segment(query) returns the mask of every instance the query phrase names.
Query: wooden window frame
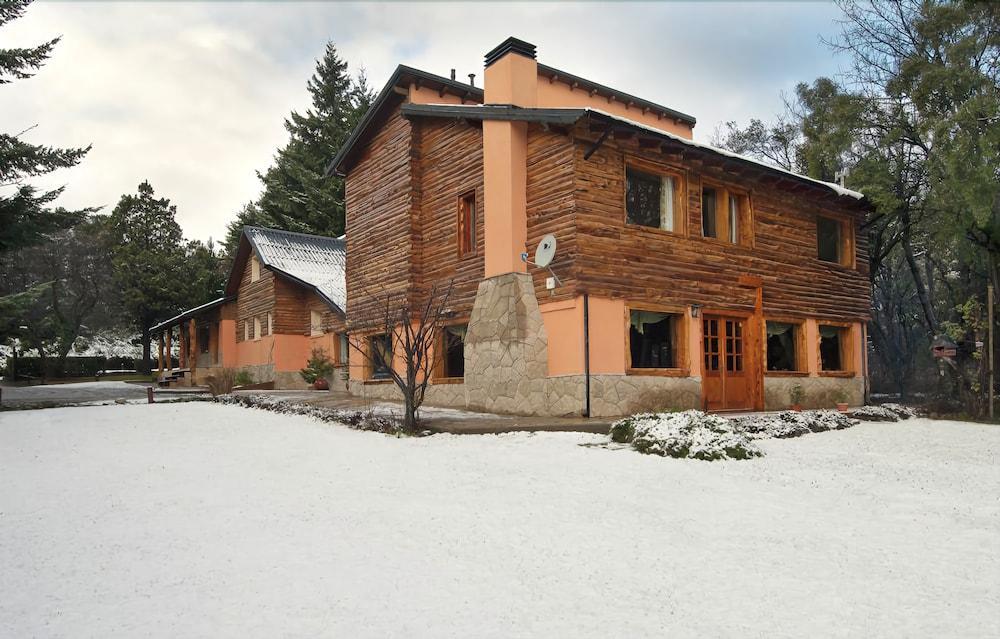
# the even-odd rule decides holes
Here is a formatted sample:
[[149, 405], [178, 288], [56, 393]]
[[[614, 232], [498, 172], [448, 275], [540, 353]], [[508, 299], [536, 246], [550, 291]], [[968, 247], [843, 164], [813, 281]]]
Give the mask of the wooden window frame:
[[[730, 246], [737, 246], [747, 248], [754, 248], [755, 244], [753, 194], [751, 190], [708, 178], [702, 178], [699, 193], [699, 200], [702, 218], [699, 227], [699, 237], [704, 240], [716, 242]], [[704, 235], [704, 192], [706, 188], [713, 189], [716, 193], [716, 207], [715, 214], [717, 236], [713, 237]], [[740, 198], [740, 214], [738, 219], [742, 222], [736, 242], [730, 241], [729, 204], [730, 195]]]
[[[324, 335], [322, 316], [322, 312], [314, 309], [309, 309], [309, 337], [319, 337]], [[318, 324], [314, 324], [313, 319], [315, 315], [319, 320]]]
[[251, 277], [250, 282], [253, 283], [259, 281], [261, 278], [261, 265], [259, 259], [254, 253], [251, 257]]
[[[689, 376], [689, 348], [688, 339], [690, 332], [688, 309], [680, 306], [638, 302], [626, 302], [624, 316], [625, 328], [625, 347], [626, 375], [647, 376], [684, 377]], [[631, 360], [631, 311], [662, 313], [679, 317], [675, 330], [676, 349], [675, 350], [675, 367], [653, 368], [633, 368]]]
[[449, 327], [465, 325], [467, 328], [469, 321], [467, 318], [460, 320], [453, 320], [440, 325], [439, 335], [434, 340], [435, 347], [438, 351], [435, 355], [435, 361], [431, 371], [431, 378], [430, 382], [433, 384], [447, 384], [464, 383], [465, 380], [464, 375], [461, 377], [447, 377], [444, 373], [446, 353], [445, 336], [446, 332], [445, 329]]
[[336, 366], [340, 367], [349, 366], [350, 338], [348, 334], [344, 331], [336, 332], [335, 348], [336, 352], [335, 355]]
[[[621, 203], [622, 201], [622, 219], [624, 227], [675, 236], [687, 237], [688, 233], [688, 187], [688, 171], [682, 168], [656, 162], [626, 154], [624, 158]], [[627, 173], [630, 168], [642, 172], [661, 177], [674, 177], [677, 182], [674, 197], [674, 229], [672, 230], [632, 223], [628, 221], [627, 191], [628, 193]]]
[[[814, 225], [816, 244], [816, 259], [820, 264], [838, 266], [843, 268], [852, 269], [856, 268], [856, 244], [854, 219], [844, 216], [824, 212], [817, 213]], [[838, 223], [840, 232], [839, 253], [837, 261], [824, 260], [819, 257], [819, 224], [820, 218]]]
[[259, 341], [262, 337], [262, 323], [259, 315], [255, 315], [252, 319], [253, 323], [253, 341]]
[[250, 323], [250, 318], [245, 318], [243, 321], [243, 342], [251, 341], [252, 338], [251, 333], [252, 327]]
[[[857, 373], [854, 369], [855, 330], [852, 324], [847, 322], [816, 320], [816, 365], [819, 376], [832, 377], [854, 377]], [[834, 327], [840, 330], [840, 350], [841, 368], [837, 370], [824, 370], [822, 364], [822, 352], [821, 348], [822, 340], [821, 329], [824, 327]]]
[[375, 338], [382, 337], [389, 343], [389, 361], [387, 365], [391, 370], [393, 366], [394, 354], [393, 334], [391, 333], [371, 333], [364, 336], [366, 352], [365, 373], [365, 379], [366, 383], [392, 383], [393, 381], [390, 373], [385, 377], [375, 377], [375, 367], [374, 356], [372, 352], [373, 341]]
[[[478, 252], [478, 243], [479, 205], [476, 189], [472, 189], [461, 193], [458, 197], [456, 220], [456, 241], [457, 257], [461, 259], [476, 256]], [[465, 204], [471, 199], [472, 204], [471, 211], [471, 233], [468, 237], [470, 246], [465, 246], [466, 233]]]
[[[809, 375], [808, 364], [806, 329], [806, 322], [803, 318], [773, 317], [764, 317], [764, 334], [762, 340], [762, 354], [765, 376], [778, 377], [804, 377]], [[768, 322], [782, 323], [793, 325], [794, 334], [793, 338], [795, 349], [795, 371], [773, 371], [767, 369], [767, 330], [766, 326]]]

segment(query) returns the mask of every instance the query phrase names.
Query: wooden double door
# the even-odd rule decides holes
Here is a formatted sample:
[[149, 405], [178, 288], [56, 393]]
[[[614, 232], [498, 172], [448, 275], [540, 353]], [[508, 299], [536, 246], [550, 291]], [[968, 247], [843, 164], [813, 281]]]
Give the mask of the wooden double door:
[[753, 399], [751, 389], [751, 369], [754, 359], [753, 354], [748, 352], [749, 341], [747, 331], [748, 321], [744, 318], [713, 315], [705, 315], [702, 320], [703, 352], [703, 396], [706, 409], [710, 411], [731, 410], [748, 410], [753, 408]]

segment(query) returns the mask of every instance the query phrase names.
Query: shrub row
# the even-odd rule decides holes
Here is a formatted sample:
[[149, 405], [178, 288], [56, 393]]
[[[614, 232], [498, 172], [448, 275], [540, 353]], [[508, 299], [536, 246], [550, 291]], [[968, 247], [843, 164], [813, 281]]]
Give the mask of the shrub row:
[[[228, 394], [216, 397], [216, 401], [223, 404], [241, 406], [283, 414], [302, 415], [314, 418], [324, 422], [336, 422], [358, 430], [378, 432], [395, 435], [407, 434], [401, 421], [389, 416], [375, 415], [373, 411], [356, 411], [335, 409], [320, 407], [278, 399], [266, 395], [252, 394], [244, 394], [238, 395]], [[422, 435], [430, 434], [429, 430], [417, 434]]]

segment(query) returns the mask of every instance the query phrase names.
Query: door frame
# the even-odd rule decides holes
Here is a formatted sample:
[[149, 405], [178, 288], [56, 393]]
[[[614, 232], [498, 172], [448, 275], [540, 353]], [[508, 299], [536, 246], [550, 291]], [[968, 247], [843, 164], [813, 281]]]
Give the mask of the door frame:
[[712, 412], [718, 412], [743, 410], [762, 411], [764, 407], [763, 385], [764, 341], [763, 333], [764, 325], [759, 303], [760, 297], [758, 288], [758, 305], [754, 311], [708, 308], [700, 309], [699, 317], [694, 319], [699, 322], [698, 329], [700, 337], [697, 356], [701, 358], [700, 363], [702, 388], [701, 397], [702, 409], [708, 412], [708, 400], [706, 385], [707, 371], [704, 366], [704, 321], [709, 318], [728, 319], [738, 319], [744, 323], [743, 349], [744, 357], [744, 371], [747, 377], [749, 407], [745, 409], [717, 409]]

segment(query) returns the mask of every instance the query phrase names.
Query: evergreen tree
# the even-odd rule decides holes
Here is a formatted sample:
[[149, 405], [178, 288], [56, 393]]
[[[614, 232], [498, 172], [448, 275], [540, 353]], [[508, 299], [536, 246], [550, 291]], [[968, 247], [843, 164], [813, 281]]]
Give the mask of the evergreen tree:
[[[46, 174], [59, 168], [71, 167], [80, 162], [91, 147], [65, 149], [31, 144], [20, 138], [26, 131], [14, 134], [0, 133], [0, 187], [14, 187], [12, 194], [0, 195], [0, 252], [41, 243], [57, 231], [68, 228], [82, 221], [92, 209], [69, 211], [63, 208], [50, 208], [51, 203], [62, 193], [63, 188], [40, 192], [24, 180]], [[46, 61], [60, 38], [56, 38], [35, 47], [26, 48], [0, 49], [0, 84], [6, 84], [15, 80], [30, 78]], [[0, 5], [0, 27], [16, 18], [21, 17], [31, 0], [4, 0]]]
[[172, 315], [189, 305], [195, 306], [187, 297], [191, 273], [180, 227], [175, 219], [176, 209], [166, 198], [156, 199], [153, 188], [147, 181], [139, 184], [137, 194], [124, 194], [109, 218], [114, 240], [112, 259], [113, 273], [122, 297], [123, 306], [137, 330], [141, 331], [143, 348], [143, 372], [150, 372], [150, 329], [156, 322]]
[[323, 58], [318, 61], [315, 72], [307, 84], [313, 105], [303, 114], [292, 111], [284, 126], [289, 133], [289, 141], [277, 154], [274, 165], [262, 174], [258, 174], [265, 187], [258, 205], [261, 215], [255, 219], [266, 226], [299, 232], [338, 236], [344, 232], [344, 184], [342, 178], [325, 176], [326, 167], [373, 101], [374, 95], [363, 72], [353, 82], [347, 72], [347, 63], [340, 58], [333, 43], [328, 43]]

